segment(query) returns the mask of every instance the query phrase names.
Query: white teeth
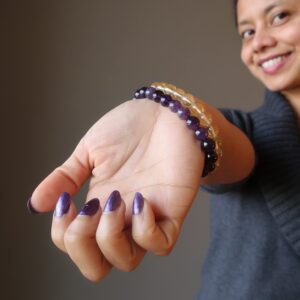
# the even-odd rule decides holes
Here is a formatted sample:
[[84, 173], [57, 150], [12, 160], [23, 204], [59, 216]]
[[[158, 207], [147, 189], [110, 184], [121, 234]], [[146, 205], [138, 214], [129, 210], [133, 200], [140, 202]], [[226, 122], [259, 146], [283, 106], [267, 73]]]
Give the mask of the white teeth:
[[267, 68], [273, 67], [274, 66], [278, 64], [283, 60], [285, 56], [280, 56], [273, 59], [269, 59], [271, 60], [265, 61], [262, 65], [262, 67], [266, 69]]

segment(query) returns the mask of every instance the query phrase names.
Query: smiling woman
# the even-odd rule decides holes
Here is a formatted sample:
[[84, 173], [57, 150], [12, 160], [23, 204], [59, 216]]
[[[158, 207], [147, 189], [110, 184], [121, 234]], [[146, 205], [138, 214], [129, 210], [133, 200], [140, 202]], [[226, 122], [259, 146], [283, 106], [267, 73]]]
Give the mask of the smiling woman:
[[[300, 115], [300, 2], [296, 0], [239, 0], [234, 2], [238, 32], [242, 40], [241, 51], [242, 61], [254, 77], [266, 87], [264, 103], [252, 112], [246, 112], [238, 109], [216, 108], [172, 85], [159, 82], [137, 90], [132, 100], [127, 101], [109, 111], [90, 128], [64, 163], [53, 170], [35, 189], [28, 202], [28, 208], [33, 214], [55, 210], [52, 221], [51, 237], [55, 245], [69, 256], [84, 276], [91, 281], [100, 281], [115, 268], [125, 272], [131, 271], [141, 264], [147, 252], [162, 256], [168, 255], [175, 245], [186, 217], [200, 187], [211, 194], [211, 237], [203, 269], [201, 290], [198, 296], [199, 300], [229, 300], [238, 299], [249, 300], [300, 299], [300, 144], [298, 119]], [[78, 213], [72, 198], [89, 178], [90, 180], [85, 203]]]
[[300, 299], [300, 179], [300, 128], [299, 124], [300, 114], [300, 2], [296, 0], [234, 0], [234, 5], [237, 28], [242, 40], [241, 59], [252, 75], [266, 86], [265, 103], [255, 111], [248, 114], [238, 111], [223, 111], [227, 118], [248, 133], [255, 148], [257, 161], [254, 173], [240, 184], [228, 185], [202, 186], [204, 190], [213, 193], [212, 212], [213, 227], [210, 244], [202, 274], [203, 278], [202, 290], [198, 299], [205, 300], [226, 299], [254, 299], [258, 300], [285, 299], [293, 300]]
[[241, 52], [241, 57], [244, 63], [255, 77], [271, 90], [287, 91], [299, 87], [300, 81], [300, 2], [296, 0], [280, 1], [276, 1], [268, 0], [263, 2], [258, 0], [252, 0], [250, 5], [248, 0], [240, 0], [237, 5], [238, 17], [238, 29], [243, 40]]
[[287, 98], [296, 111], [298, 120], [300, 119], [300, 106], [299, 102], [300, 90], [300, 2], [296, 0], [282, 0], [277, 1], [271, 0], [262, 1], [258, 0], [240, 0], [235, 2], [237, 11], [237, 20], [238, 28], [242, 41], [241, 56], [242, 60], [252, 74], [268, 88], [274, 91], [281, 91]]

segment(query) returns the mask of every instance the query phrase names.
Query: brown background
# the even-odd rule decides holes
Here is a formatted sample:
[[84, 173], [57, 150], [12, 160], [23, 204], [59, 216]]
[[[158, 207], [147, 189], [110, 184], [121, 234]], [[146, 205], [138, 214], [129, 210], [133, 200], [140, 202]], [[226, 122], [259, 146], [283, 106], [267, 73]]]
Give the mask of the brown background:
[[[262, 88], [249, 74], [240, 62], [239, 55], [240, 42], [233, 24], [230, 0], [144, 1], [140, 0], [122, 1], [35, 1], [6, 1], [1, 3], [1, 130], [2, 134], [1, 151], [2, 164], [1, 181], [1, 284], [1, 299], [58, 300], [65, 299], [133, 299], [142, 300], [165, 299], [192, 299], [200, 288], [200, 269], [207, 246], [209, 234], [209, 195], [200, 191], [184, 225], [179, 241], [169, 257], [155, 257], [149, 254], [139, 268], [132, 273], [127, 274], [114, 271], [100, 284], [89, 283], [66, 256], [55, 248], [50, 239], [51, 214], [31, 217], [26, 211], [26, 202], [35, 186], [51, 171], [66, 159], [81, 137], [93, 123], [109, 110], [131, 97], [135, 90], [154, 81], [165, 81], [178, 85], [217, 107], [229, 107], [250, 110], [262, 103]], [[84, 190], [76, 197], [78, 206], [82, 205]]]

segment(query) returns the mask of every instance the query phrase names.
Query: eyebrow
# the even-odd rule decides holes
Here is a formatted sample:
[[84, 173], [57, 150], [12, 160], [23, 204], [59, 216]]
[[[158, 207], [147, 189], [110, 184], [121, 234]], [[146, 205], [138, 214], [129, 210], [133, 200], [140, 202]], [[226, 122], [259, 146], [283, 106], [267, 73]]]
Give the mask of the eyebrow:
[[[277, 3], [274, 3], [268, 6], [263, 10], [263, 14], [265, 15], [267, 14], [276, 7], [280, 5], [280, 2], [275, 2]], [[240, 22], [238, 22], [238, 26], [249, 24], [251, 22], [248, 20], [243, 20]]]

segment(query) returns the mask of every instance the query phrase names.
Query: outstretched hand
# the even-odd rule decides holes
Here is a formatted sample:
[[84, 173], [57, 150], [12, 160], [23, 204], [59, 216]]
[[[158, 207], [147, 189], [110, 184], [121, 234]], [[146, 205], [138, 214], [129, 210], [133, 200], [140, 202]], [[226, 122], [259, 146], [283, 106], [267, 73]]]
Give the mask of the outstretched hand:
[[[187, 129], [186, 124], [168, 109], [150, 100], [141, 99], [127, 101], [110, 111], [94, 124], [81, 140], [69, 158], [40, 183], [32, 194], [31, 205], [36, 211], [45, 212], [54, 210], [60, 195], [64, 192], [75, 195], [89, 178], [90, 183], [85, 203], [94, 198], [100, 199], [100, 206], [97, 210], [97, 200], [93, 200], [82, 210], [89, 213], [78, 213], [72, 200], [69, 208], [63, 215], [54, 213], [51, 232], [53, 241], [57, 247], [66, 252], [78, 267], [85, 277], [93, 281], [99, 281], [114, 267], [124, 271], [132, 271], [141, 261], [146, 251], [159, 255], [167, 255], [175, 244], [185, 217], [198, 191], [205, 157], [201, 153], [200, 147], [191, 130]], [[136, 196], [134, 211], [132, 211], [133, 199]], [[60, 198], [67, 197], [64, 193]]]

